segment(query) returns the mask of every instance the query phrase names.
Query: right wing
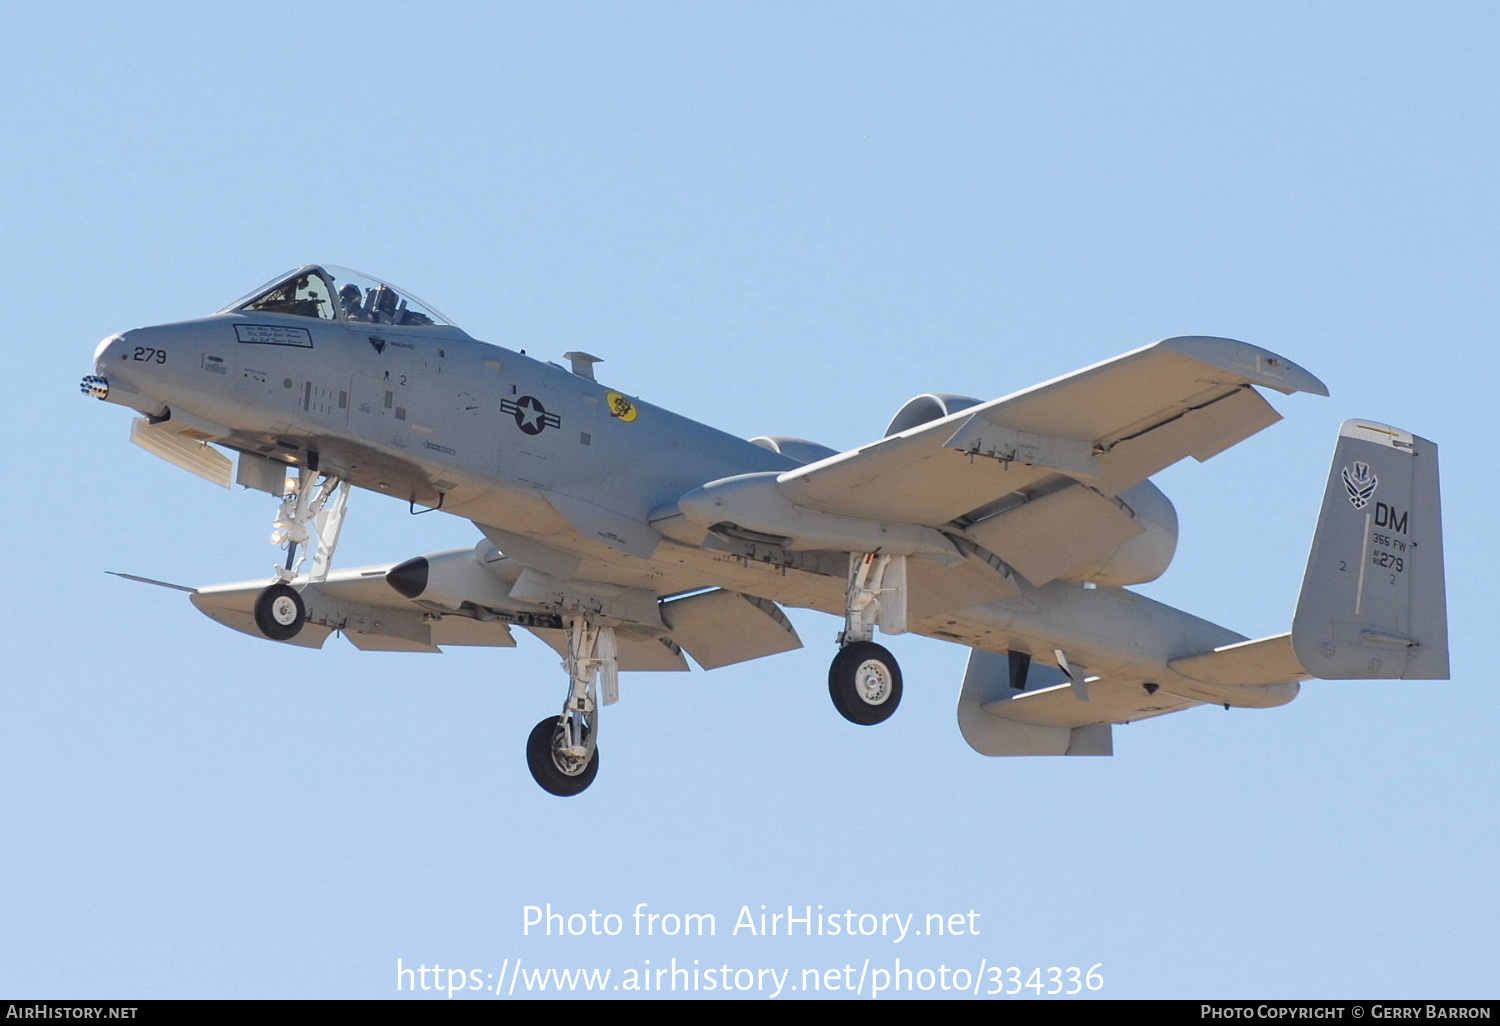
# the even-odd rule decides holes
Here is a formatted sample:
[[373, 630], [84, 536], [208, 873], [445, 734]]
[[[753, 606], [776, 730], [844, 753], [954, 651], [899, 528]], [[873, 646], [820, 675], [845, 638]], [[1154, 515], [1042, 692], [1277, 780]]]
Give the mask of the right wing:
[[[615, 587], [592, 595], [585, 582], [563, 581], [506, 558], [485, 542], [475, 547], [433, 554], [408, 561], [335, 571], [322, 581], [292, 580], [306, 608], [307, 622], [288, 643], [317, 648], [336, 630], [361, 650], [435, 652], [448, 645], [515, 647], [511, 627], [523, 627], [566, 658], [566, 616], [586, 606], [615, 629], [621, 671], [686, 671], [685, 649], [705, 670], [795, 649], [802, 645], [792, 625], [775, 603], [718, 589], [664, 600], [649, 592]], [[254, 637], [263, 637], [254, 616], [255, 601], [272, 581], [262, 579], [187, 589], [196, 608], [218, 622]]]
[[[307, 623], [286, 643], [319, 649], [333, 632], [341, 632], [354, 647], [368, 651], [440, 652], [440, 645], [515, 647], [509, 624], [497, 618], [482, 622], [469, 615], [435, 613], [398, 593], [386, 580], [387, 573], [399, 564], [392, 563], [334, 571], [325, 580], [311, 583], [302, 578], [291, 582], [302, 598], [307, 611]], [[262, 579], [205, 586], [194, 590], [190, 597], [195, 607], [215, 621], [253, 637], [264, 638], [254, 618], [255, 600], [272, 581]]]

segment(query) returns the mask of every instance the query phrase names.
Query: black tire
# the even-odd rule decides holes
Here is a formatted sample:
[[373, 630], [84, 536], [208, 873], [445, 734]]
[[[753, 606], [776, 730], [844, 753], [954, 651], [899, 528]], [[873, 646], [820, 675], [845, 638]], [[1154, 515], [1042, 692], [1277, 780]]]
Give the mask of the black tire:
[[899, 666], [893, 655], [882, 646], [872, 642], [853, 642], [842, 648], [831, 664], [829, 674], [829, 690], [834, 706], [845, 719], [860, 725], [874, 725], [887, 719], [896, 711], [902, 696], [902, 678]]
[[555, 753], [555, 743], [562, 728], [560, 716], [551, 716], [539, 722], [530, 733], [526, 747], [527, 764], [532, 776], [541, 788], [551, 794], [564, 797], [577, 795], [590, 786], [598, 772], [599, 754], [596, 746], [587, 764], [580, 768], [561, 763]]
[[270, 586], [260, 593], [254, 604], [254, 616], [257, 626], [267, 638], [279, 641], [289, 640], [298, 634], [306, 621], [305, 607], [297, 591], [285, 584], [278, 583]]

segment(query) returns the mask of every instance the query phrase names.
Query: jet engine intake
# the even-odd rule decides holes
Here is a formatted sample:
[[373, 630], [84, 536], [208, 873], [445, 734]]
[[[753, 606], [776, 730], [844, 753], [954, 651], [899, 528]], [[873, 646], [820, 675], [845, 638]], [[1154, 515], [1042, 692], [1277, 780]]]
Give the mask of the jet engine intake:
[[942, 393], [927, 393], [913, 398], [901, 407], [888, 426], [884, 435], [888, 437], [980, 404], [981, 400], [972, 397]]

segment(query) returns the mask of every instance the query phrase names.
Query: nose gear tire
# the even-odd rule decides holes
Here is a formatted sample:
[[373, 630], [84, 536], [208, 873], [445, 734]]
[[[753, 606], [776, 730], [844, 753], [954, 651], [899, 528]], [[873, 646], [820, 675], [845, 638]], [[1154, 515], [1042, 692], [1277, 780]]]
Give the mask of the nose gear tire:
[[597, 746], [591, 753], [587, 761], [562, 754], [557, 749], [562, 737], [563, 728], [559, 717], [554, 715], [539, 722], [531, 732], [526, 745], [526, 752], [528, 767], [534, 779], [542, 789], [554, 795], [567, 797], [581, 793], [592, 783], [598, 772], [599, 756]]

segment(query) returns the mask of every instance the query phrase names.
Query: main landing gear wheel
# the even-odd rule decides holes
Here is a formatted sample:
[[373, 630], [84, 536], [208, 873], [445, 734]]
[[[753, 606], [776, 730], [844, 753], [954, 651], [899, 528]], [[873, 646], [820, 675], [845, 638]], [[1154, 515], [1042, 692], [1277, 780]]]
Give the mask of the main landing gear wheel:
[[306, 611], [302, 600], [297, 591], [282, 582], [270, 586], [260, 593], [254, 604], [254, 617], [257, 625], [263, 634], [272, 640], [285, 641], [295, 637], [300, 631], [306, 620]]
[[579, 794], [591, 784], [598, 772], [599, 754], [596, 746], [587, 759], [567, 754], [561, 748], [566, 742], [566, 732], [561, 716], [551, 716], [538, 723], [531, 732], [527, 742], [526, 751], [528, 767], [537, 784], [551, 794], [564, 797]]
[[833, 660], [829, 673], [829, 690], [833, 703], [840, 714], [849, 721], [862, 725], [873, 725], [884, 721], [896, 711], [902, 697], [902, 677], [896, 658], [881, 645], [866, 640], [845, 645]]

